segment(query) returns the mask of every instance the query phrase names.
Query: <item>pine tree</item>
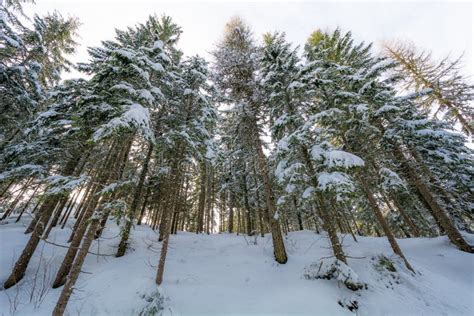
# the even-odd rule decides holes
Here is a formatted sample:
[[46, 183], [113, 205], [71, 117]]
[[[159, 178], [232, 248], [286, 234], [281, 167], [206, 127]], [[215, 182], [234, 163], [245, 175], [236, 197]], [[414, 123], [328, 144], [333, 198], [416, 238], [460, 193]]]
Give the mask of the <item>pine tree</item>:
[[60, 76], [63, 71], [68, 71], [71, 65], [66, 56], [75, 52], [77, 44], [74, 39], [79, 25], [77, 18], [72, 17], [64, 18], [58, 13], [49, 14], [43, 17], [35, 16], [32, 22], [34, 28], [30, 29], [21, 21], [29, 19], [22, 12], [21, 1], [9, 1], [0, 7], [0, 26], [2, 30], [0, 37], [0, 96], [0, 149], [20, 135], [22, 124], [33, 118], [35, 114], [42, 110], [41, 101], [45, 98], [47, 90], [59, 81]]
[[[370, 108], [374, 102], [372, 92], [373, 86], [376, 85], [379, 74], [390, 65], [383, 60], [372, 58], [369, 52], [370, 47], [363, 44], [354, 45], [350, 33], [341, 36], [339, 29], [331, 34], [316, 33], [309, 41], [307, 47], [309, 59], [318, 65], [317, 71], [318, 79], [322, 80], [327, 83], [322, 85], [320, 91], [316, 97], [320, 102], [319, 111], [325, 107], [329, 107], [328, 111], [332, 111], [332, 115], [325, 118], [322, 111], [318, 113], [320, 123], [326, 125], [333, 139], [343, 144], [344, 148], [364, 158], [365, 166], [356, 176], [359, 186], [366, 197], [369, 205], [388, 239], [394, 252], [403, 259], [408, 269], [413, 270], [400, 248], [381, 210], [373, 188], [368, 184], [377, 176], [377, 170], [373, 168], [376, 160], [383, 154], [376, 146], [380, 133], [370, 120]], [[371, 140], [370, 144], [367, 140]]]
[[213, 53], [216, 61], [214, 77], [219, 78], [216, 84], [228, 101], [232, 102], [233, 111], [238, 114], [238, 125], [246, 131], [245, 146], [252, 149], [256, 155], [256, 163], [261, 173], [265, 190], [267, 219], [269, 219], [271, 228], [275, 259], [280, 263], [286, 263], [287, 258], [277, 212], [273, 186], [267, 159], [265, 155], [258, 123], [261, 107], [257, 94], [258, 90], [255, 76], [256, 66], [256, 48], [253, 43], [249, 28], [238, 18], [227, 23], [223, 41], [220, 44], [218, 49]]
[[279, 203], [283, 204], [287, 199], [289, 203], [294, 203], [294, 196], [298, 191], [304, 199], [311, 198], [314, 202], [327, 232], [336, 258], [342, 262], [347, 263], [341, 244], [337, 236], [333, 220], [325, 196], [331, 190], [328, 185], [337, 191], [337, 183], [330, 184], [321, 180], [334, 176], [345, 177], [342, 173], [328, 173], [329, 170], [319, 158], [325, 155], [330, 155], [330, 151], [326, 152], [320, 145], [324, 141], [319, 133], [305, 117], [309, 104], [314, 96], [313, 84], [310, 73], [301, 63], [294, 49], [285, 42], [284, 35], [280, 34], [266, 34], [264, 55], [262, 62], [262, 86], [267, 88], [267, 99], [265, 103], [268, 107], [269, 116], [273, 122], [272, 129], [274, 140], [277, 144], [275, 155], [277, 162], [276, 176], [282, 184], [286, 186], [279, 199]]

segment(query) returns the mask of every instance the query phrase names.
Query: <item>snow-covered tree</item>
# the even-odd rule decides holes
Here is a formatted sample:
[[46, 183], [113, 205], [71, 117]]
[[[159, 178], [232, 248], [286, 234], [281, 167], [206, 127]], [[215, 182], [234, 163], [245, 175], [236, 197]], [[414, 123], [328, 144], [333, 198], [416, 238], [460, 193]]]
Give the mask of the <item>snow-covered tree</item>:
[[258, 94], [258, 85], [256, 80], [257, 60], [257, 48], [254, 43], [250, 29], [241, 19], [235, 18], [227, 23], [223, 39], [213, 53], [215, 60], [214, 71], [215, 83], [230, 108], [232, 123], [246, 131], [241, 140], [242, 145], [252, 150], [256, 156], [255, 162], [259, 169], [264, 185], [265, 191], [267, 218], [271, 227], [275, 258], [278, 263], [286, 263], [287, 257], [284, 245], [277, 211], [273, 185], [267, 158], [264, 153], [263, 142], [260, 138], [262, 134], [258, 124], [261, 117], [262, 107]]

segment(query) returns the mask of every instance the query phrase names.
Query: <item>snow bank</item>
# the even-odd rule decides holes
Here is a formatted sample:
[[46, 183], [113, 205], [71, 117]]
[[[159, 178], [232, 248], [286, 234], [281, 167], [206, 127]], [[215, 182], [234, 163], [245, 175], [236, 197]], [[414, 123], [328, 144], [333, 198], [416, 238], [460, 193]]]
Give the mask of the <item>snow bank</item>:
[[[226, 234], [211, 235], [179, 232], [171, 237], [163, 284], [159, 289], [154, 282], [161, 244], [158, 240], [158, 234], [145, 225], [138, 226], [132, 231], [130, 249], [123, 258], [114, 258], [117, 245], [118, 226], [110, 221], [102, 238], [94, 241], [91, 252], [103, 255], [89, 254], [67, 309], [71, 315], [138, 315], [147, 307], [165, 306], [163, 312], [175, 315], [251, 315], [259, 314], [274, 315], [356, 315], [412, 315], [472, 315], [474, 308], [472, 297], [474, 286], [473, 272], [474, 256], [455, 249], [445, 237], [397, 240], [417, 272], [415, 276], [405, 269], [402, 262], [398, 262], [385, 238], [358, 237], [359, 243], [341, 236], [350, 269], [340, 269], [341, 282], [349, 275], [367, 284], [367, 289], [352, 291], [334, 281], [320, 279], [308, 280], [304, 276], [306, 266], [332, 256], [327, 237], [308, 231], [293, 232], [284, 238], [290, 261], [283, 265], [277, 264], [273, 258], [271, 235], [252, 237], [252, 243], [244, 235]], [[61, 290], [48, 287], [65, 253], [66, 249], [41, 242], [24, 279], [15, 287], [0, 291], [0, 315], [10, 315], [11, 301], [18, 297], [21, 303], [17, 306], [16, 315], [50, 315], [59, 296]], [[14, 259], [18, 257], [29, 236], [22, 234], [29, 219], [0, 225], [0, 283], [6, 279]], [[70, 224], [63, 230], [54, 228], [48, 239], [56, 243], [66, 245], [71, 229]], [[37, 272], [40, 277], [33, 297], [40, 297], [38, 290], [43, 279], [47, 289], [41, 303], [35, 298], [30, 302], [33, 276]], [[380, 254], [390, 259], [397, 271], [391, 273], [383, 266], [376, 268]]]

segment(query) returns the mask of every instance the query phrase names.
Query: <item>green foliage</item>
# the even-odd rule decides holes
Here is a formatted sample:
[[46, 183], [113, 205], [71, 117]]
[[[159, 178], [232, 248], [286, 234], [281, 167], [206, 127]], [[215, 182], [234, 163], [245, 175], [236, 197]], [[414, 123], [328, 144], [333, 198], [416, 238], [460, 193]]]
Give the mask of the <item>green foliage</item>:
[[393, 262], [388, 258], [386, 256], [380, 255], [378, 258], [377, 266], [384, 269], [388, 270], [390, 272], [395, 272], [397, 271], [395, 267]]
[[138, 315], [141, 316], [156, 316], [161, 315], [164, 309], [165, 302], [165, 298], [161, 293], [159, 289], [153, 291], [149, 294], [145, 294], [140, 297], [145, 301], [145, 305]]

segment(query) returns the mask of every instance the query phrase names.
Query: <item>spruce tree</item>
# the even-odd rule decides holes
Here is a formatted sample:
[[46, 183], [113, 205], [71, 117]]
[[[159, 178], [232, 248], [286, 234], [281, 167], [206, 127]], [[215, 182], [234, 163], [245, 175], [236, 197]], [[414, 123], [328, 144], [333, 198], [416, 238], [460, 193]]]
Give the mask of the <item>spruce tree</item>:
[[215, 71], [216, 85], [222, 94], [233, 107], [233, 112], [238, 115], [237, 122], [241, 129], [245, 129], [246, 133], [245, 146], [252, 149], [256, 155], [256, 164], [259, 169], [264, 183], [266, 203], [267, 218], [270, 222], [275, 258], [277, 262], [284, 263], [288, 260], [285, 249], [275, 201], [274, 186], [270, 174], [270, 170], [267, 158], [264, 153], [263, 143], [261, 139], [261, 132], [258, 123], [261, 115], [262, 105], [258, 97], [258, 89], [256, 79], [256, 60], [257, 50], [252, 38], [250, 30], [240, 19], [236, 18], [227, 23], [224, 37], [217, 50], [213, 53], [215, 60]]

